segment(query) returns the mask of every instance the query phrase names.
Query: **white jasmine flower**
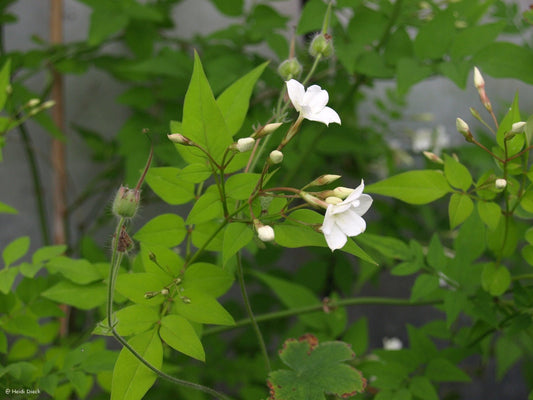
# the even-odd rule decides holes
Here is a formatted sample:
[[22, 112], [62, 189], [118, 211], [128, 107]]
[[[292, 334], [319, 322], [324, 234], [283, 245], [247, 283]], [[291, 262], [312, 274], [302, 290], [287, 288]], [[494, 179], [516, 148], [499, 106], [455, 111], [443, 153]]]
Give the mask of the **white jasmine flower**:
[[386, 350], [400, 350], [403, 348], [403, 344], [401, 340], [399, 338], [395, 337], [390, 338], [386, 337], [382, 339], [383, 344], [383, 348]]
[[303, 85], [299, 82], [293, 79], [286, 82], [289, 97], [294, 107], [300, 114], [300, 118], [304, 118], [313, 121], [321, 122], [327, 125], [330, 123], [335, 123], [342, 124], [339, 115], [331, 108], [326, 106], [329, 99], [328, 92], [317, 85], [313, 85], [305, 90]]
[[364, 182], [361, 180], [361, 184], [343, 201], [338, 204], [330, 204], [327, 208], [323, 224], [321, 228], [327, 243], [331, 250], [339, 249], [343, 247], [347, 241], [347, 237], [352, 237], [360, 234], [366, 230], [366, 222], [362, 217], [370, 207], [372, 203], [372, 198], [368, 195], [362, 193], [364, 189]]

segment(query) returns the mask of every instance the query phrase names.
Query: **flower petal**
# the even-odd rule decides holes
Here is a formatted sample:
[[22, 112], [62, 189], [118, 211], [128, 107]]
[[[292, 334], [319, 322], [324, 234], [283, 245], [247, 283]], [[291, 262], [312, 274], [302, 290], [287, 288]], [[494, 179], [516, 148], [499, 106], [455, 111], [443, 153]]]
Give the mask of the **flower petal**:
[[365, 214], [371, 206], [373, 201], [372, 197], [366, 194], [362, 194], [358, 199], [359, 203], [357, 206], [353, 206], [351, 209], [361, 216]]
[[325, 234], [330, 234], [333, 229], [335, 224], [334, 219], [331, 215], [332, 215], [332, 211], [334, 210], [334, 205], [330, 205], [326, 210], [326, 211], [323, 224], [321, 228], [322, 232]]
[[295, 109], [299, 112], [301, 111], [304, 98], [305, 92], [304, 86], [299, 82], [294, 79], [290, 79], [292, 80], [286, 81], [288, 95]]
[[303, 116], [309, 120], [321, 122], [327, 125], [330, 123], [336, 123], [340, 125], [341, 121], [339, 116], [334, 110], [329, 107], [324, 107], [320, 112], [313, 114]]
[[360, 185], [353, 190], [343, 202], [350, 203], [359, 198], [363, 192], [364, 188], [364, 181], [362, 180]]
[[329, 233], [324, 233], [325, 239], [327, 243], [329, 248], [333, 251], [341, 248], [347, 243], [347, 238], [345, 234], [334, 224], [333, 227]]
[[327, 91], [321, 89], [318, 85], [314, 85], [309, 87], [306, 92], [304, 96], [303, 103], [310, 108], [311, 113], [314, 114], [321, 112], [329, 101], [329, 96]]
[[344, 213], [336, 216], [335, 219], [335, 223], [344, 234], [351, 237], [356, 236], [360, 234], [365, 231], [366, 227], [366, 223], [364, 219], [351, 209]]

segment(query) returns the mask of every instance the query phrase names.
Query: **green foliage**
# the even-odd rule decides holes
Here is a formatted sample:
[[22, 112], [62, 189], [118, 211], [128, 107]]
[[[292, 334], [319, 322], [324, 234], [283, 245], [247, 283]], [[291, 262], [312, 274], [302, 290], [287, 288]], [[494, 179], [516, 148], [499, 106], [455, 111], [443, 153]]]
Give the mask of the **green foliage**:
[[291, 399], [295, 400], [312, 399], [326, 399], [326, 394], [331, 394], [341, 397], [352, 396], [364, 390], [366, 383], [358, 370], [344, 363], [354, 357], [354, 352], [343, 342], [327, 342], [319, 343], [315, 336], [309, 335], [301, 337], [297, 340], [291, 339], [285, 341], [280, 357], [283, 363], [292, 370], [277, 370], [269, 374], [270, 399]]

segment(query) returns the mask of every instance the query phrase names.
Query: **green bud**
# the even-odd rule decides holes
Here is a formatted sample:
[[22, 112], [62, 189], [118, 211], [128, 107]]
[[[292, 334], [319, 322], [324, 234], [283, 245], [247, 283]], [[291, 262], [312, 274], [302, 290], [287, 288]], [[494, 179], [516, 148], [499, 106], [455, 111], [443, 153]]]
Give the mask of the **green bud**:
[[286, 81], [292, 79], [297, 79], [301, 75], [303, 68], [299, 61], [294, 57], [286, 60], [281, 63], [278, 68], [278, 73], [282, 78], [282, 79]]
[[311, 56], [316, 57], [320, 55], [325, 58], [327, 58], [333, 55], [334, 51], [332, 36], [328, 34], [319, 34], [314, 37], [309, 47], [309, 52]]
[[112, 205], [112, 211], [114, 215], [118, 217], [129, 218], [133, 218], [135, 215], [138, 209], [140, 201], [140, 190], [134, 189], [130, 189], [125, 186], [121, 186], [118, 190]]

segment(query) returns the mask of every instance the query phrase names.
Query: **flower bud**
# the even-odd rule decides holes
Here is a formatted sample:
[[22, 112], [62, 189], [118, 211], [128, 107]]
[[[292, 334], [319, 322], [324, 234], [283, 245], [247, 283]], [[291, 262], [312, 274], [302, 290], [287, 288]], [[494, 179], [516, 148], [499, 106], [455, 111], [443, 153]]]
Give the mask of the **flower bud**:
[[328, 205], [326, 202], [302, 190], [299, 194], [301, 198], [309, 204], [315, 207], [320, 207], [326, 209], [327, 209]]
[[178, 133], [168, 134], [167, 136], [169, 140], [175, 143], [183, 145], [188, 146], [192, 145], [192, 141], [181, 134]]
[[276, 123], [270, 123], [256, 130], [251, 136], [253, 138], [258, 139], [268, 135], [278, 129], [282, 124], [283, 123], [280, 122]]
[[514, 123], [513, 123], [511, 128], [511, 132], [516, 133], [520, 133], [524, 132], [525, 126], [526, 126], [526, 122], [522, 121]]
[[386, 350], [401, 350], [403, 346], [402, 342], [399, 338], [395, 337], [389, 338], [385, 337], [384, 339], [383, 337], [383, 348]]
[[311, 56], [316, 57], [320, 55], [325, 58], [332, 56], [334, 52], [334, 49], [332, 40], [332, 36], [328, 34], [322, 34], [322, 33], [315, 36], [312, 41], [309, 47], [309, 52]]
[[444, 161], [439, 157], [435, 154], [431, 152], [427, 151], [423, 151], [423, 155], [429, 160], [436, 163], [440, 164], [444, 164]]
[[456, 118], [456, 127], [459, 133], [461, 133], [469, 143], [473, 141], [473, 137], [471, 133], [468, 125], [465, 121], [460, 118]]
[[482, 75], [477, 67], [474, 67], [474, 84], [477, 90], [484, 88], [485, 84], [485, 82]]
[[286, 81], [292, 79], [298, 79], [302, 72], [303, 68], [299, 61], [294, 57], [292, 57], [283, 61], [278, 67], [278, 73], [282, 79]]
[[112, 205], [112, 211], [115, 216], [123, 218], [133, 218], [135, 215], [138, 209], [140, 201], [140, 190], [134, 189], [130, 189], [125, 186], [121, 186], [118, 190]]
[[326, 185], [337, 180], [342, 176], [338, 175], [330, 174], [326, 174], [317, 178], [307, 185], [307, 187], [312, 186], [321, 186]]
[[160, 292], [163, 296], [167, 296], [169, 294], [169, 290], [167, 288], [163, 288]]
[[334, 196], [339, 198], [340, 199], [344, 199], [350, 195], [351, 195], [354, 190], [343, 186], [340, 186], [333, 189], [333, 194]]
[[40, 103], [40, 99], [36, 98], [31, 98], [26, 104], [27, 107], [30, 108], [36, 107]]
[[253, 222], [256, 229], [258, 236], [259, 239], [264, 242], [270, 242], [274, 240], [275, 238], [275, 233], [272, 227], [268, 225], [263, 225], [259, 220], [255, 219], [254, 220]]
[[255, 143], [255, 139], [250, 137], [246, 137], [238, 140], [234, 147], [240, 152], [238, 153], [245, 153], [253, 149]]
[[282, 162], [284, 156], [282, 152], [278, 150], [274, 150], [270, 153], [269, 157], [269, 161], [273, 164], [278, 164]]
[[502, 190], [503, 188], [504, 190], [507, 185], [507, 181], [505, 179], [501, 178], [495, 180], [495, 185], [496, 189]]
[[332, 196], [325, 198], [325, 202], [328, 204], [332, 204], [335, 205], [341, 203], [343, 200], [341, 198], [333, 196]]
[[53, 100], [48, 100], [41, 104], [40, 109], [41, 107], [41, 110], [47, 109], [52, 107], [57, 103]]

